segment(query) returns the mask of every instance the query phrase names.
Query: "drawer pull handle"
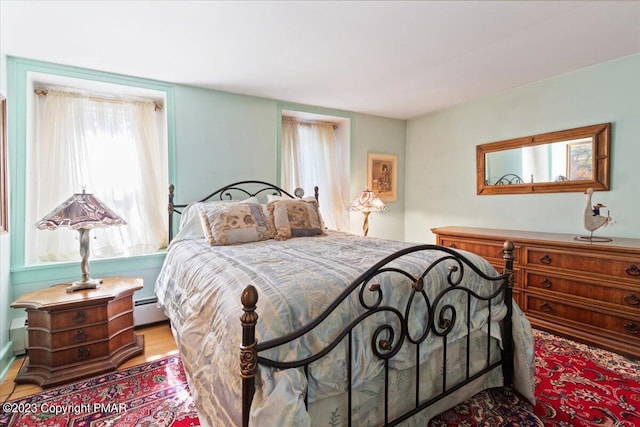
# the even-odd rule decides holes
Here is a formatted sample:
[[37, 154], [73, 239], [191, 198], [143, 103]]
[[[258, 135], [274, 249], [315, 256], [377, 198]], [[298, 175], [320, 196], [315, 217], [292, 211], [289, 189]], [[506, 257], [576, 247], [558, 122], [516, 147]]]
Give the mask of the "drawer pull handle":
[[80, 347], [78, 350], [78, 357], [80, 360], [84, 360], [90, 357], [90, 349], [85, 347]]
[[545, 254], [545, 255], [540, 258], [540, 262], [547, 265], [551, 264], [552, 260], [550, 256]]
[[86, 322], [87, 318], [87, 316], [85, 312], [83, 311], [78, 311], [74, 316], [72, 319], [73, 323], [79, 324], [77, 323], [82, 323]]
[[543, 278], [545, 279], [541, 280], [541, 287], [548, 289], [552, 287], [552, 282], [547, 278]]
[[640, 268], [635, 264], [630, 264], [625, 270], [628, 275], [636, 277], [640, 276]]
[[634, 335], [638, 335], [640, 332], [640, 328], [633, 322], [629, 322], [624, 325], [625, 330], [629, 333]]
[[457, 248], [457, 245], [455, 243], [451, 243], [449, 246], [451, 248], [455, 248], [453, 249]]
[[547, 313], [551, 311], [552, 308], [551, 305], [545, 302], [546, 303], [541, 304], [540, 308], [541, 310], [542, 311]]
[[73, 338], [74, 342], [83, 342], [87, 340], [88, 335], [84, 329], [80, 329]]
[[626, 302], [630, 305], [640, 305], [640, 300], [634, 293], [630, 293], [624, 297], [625, 302]]

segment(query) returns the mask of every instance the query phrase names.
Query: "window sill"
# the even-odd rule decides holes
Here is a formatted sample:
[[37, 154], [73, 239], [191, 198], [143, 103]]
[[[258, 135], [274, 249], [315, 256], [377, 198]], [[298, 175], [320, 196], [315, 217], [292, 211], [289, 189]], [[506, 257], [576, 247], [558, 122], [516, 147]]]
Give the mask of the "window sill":
[[[29, 284], [36, 282], [50, 282], [55, 283], [63, 281], [80, 279], [81, 274], [80, 265], [80, 261], [62, 262], [42, 264], [13, 268], [11, 271], [11, 285], [18, 285]], [[160, 270], [166, 254], [166, 249], [152, 254], [123, 258], [114, 258], [89, 260], [90, 272], [93, 277], [126, 275], [129, 272], [152, 269]]]

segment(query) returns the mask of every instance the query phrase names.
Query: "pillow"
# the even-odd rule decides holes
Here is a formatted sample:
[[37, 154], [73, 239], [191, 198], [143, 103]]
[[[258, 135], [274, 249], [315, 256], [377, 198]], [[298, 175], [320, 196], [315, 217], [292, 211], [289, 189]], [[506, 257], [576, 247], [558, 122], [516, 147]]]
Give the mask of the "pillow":
[[231, 244], [252, 242], [270, 239], [272, 235], [261, 206], [259, 203], [246, 203], [240, 203], [224, 204], [209, 206], [199, 206], [198, 209], [203, 228], [210, 245], [215, 246], [231, 245]]
[[276, 240], [284, 240], [294, 237], [299, 237], [319, 235], [323, 235], [325, 227], [320, 214], [317, 202], [316, 201], [296, 199], [298, 200], [287, 199], [269, 202], [267, 208], [270, 216], [269, 221], [272, 236]]
[[238, 201], [225, 200], [219, 201], [193, 202], [187, 205], [182, 212], [180, 219], [179, 229], [178, 233], [174, 236], [174, 240], [189, 239], [199, 239], [207, 236], [203, 229], [199, 213], [199, 206], [212, 206], [237, 203], [258, 203], [258, 199], [255, 197], [251, 197], [247, 199]]

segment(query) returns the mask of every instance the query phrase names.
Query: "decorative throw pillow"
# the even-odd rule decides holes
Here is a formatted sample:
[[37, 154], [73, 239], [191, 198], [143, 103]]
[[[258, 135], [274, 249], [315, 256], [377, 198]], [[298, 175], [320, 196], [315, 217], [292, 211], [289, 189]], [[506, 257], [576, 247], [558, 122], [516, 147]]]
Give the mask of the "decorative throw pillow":
[[324, 234], [324, 226], [316, 200], [290, 200], [279, 200], [270, 202], [267, 206], [270, 216], [270, 222], [271, 232], [275, 240], [285, 240], [294, 237], [299, 237], [320, 235]]
[[210, 245], [214, 246], [231, 245], [231, 244], [252, 242], [270, 239], [272, 236], [269, 226], [265, 218], [261, 205], [257, 203], [234, 203], [209, 206], [200, 206], [198, 207], [203, 229]]
[[235, 201], [224, 200], [218, 201], [196, 202], [190, 203], [184, 208], [180, 217], [180, 221], [179, 232], [174, 236], [174, 240], [189, 239], [200, 239], [207, 236], [203, 229], [199, 213], [201, 207], [208, 207], [218, 205], [237, 203], [260, 203], [256, 197], [251, 197], [245, 200]]

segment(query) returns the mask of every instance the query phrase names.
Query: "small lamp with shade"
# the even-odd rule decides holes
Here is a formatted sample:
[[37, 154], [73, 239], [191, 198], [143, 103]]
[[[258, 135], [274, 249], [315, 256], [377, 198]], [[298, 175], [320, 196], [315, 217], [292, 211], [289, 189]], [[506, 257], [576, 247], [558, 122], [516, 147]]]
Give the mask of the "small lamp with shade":
[[67, 288], [67, 292], [71, 293], [78, 290], [98, 288], [102, 280], [90, 278], [89, 270], [90, 240], [89, 234], [90, 229], [115, 225], [126, 225], [125, 221], [117, 215], [92, 194], [88, 193], [83, 189], [82, 193], [74, 194], [35, 224], [35, 228], [55, 230], [61, 227], [66, 227], [77, 230], [79, 234], [82, 278], [74, 282]]
[[357, 211], [362, 212], [364, 216], [363, 231], [363, 235], [367, 236], [369, 227], [368, 225], [369, 215], [371, 212], [388, 211], [388, 209], [380, 199], [373, 191], [366, 189], [359, 194], [351, 203], [347, 209], [349, 211]]

